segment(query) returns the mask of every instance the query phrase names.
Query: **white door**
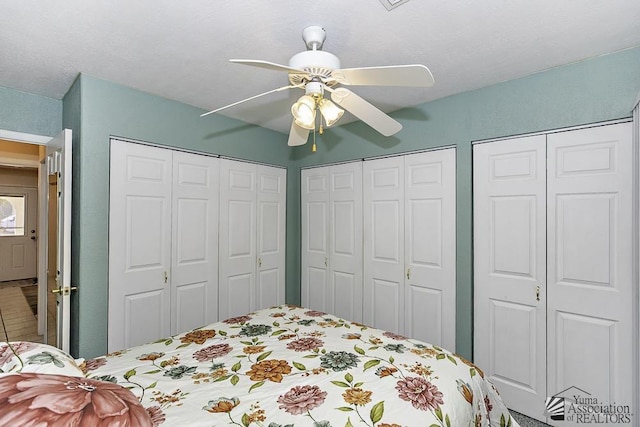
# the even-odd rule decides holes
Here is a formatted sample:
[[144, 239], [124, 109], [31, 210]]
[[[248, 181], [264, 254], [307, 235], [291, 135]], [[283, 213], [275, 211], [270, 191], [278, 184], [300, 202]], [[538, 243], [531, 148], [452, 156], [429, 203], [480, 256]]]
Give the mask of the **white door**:
[[362, 322], [363, 289], [362, 192], [362, 162], [353, 162], [329, 167], [329, 216], [329, 269], [327, 301], [326, 311], [342, 318]]
[[220, 257], [219, 272], [220, 276], [219, 283], [219, 310], [220, 318], [224, 319], [248, 313], [256, 306], [256, 266], [257, 262], [256, 251], [256, 185], [257, 165], [248, 163], [225, 159], [221, 159], [220, 190], [220, 212], [219, 253]]
[[37, 223], [38, 197], [36, 188], [4, 186], [0, 186], [0, 281], [28, 279], [37, 277]]
[[329, 179], [329, 167], [319, 167], [301, 171], [301, 264], [302, 271], [301, 286], [302, 305], [308, 308], [329, 313], [328, 303], [329, 297]]
[[256, 308], [265, 308], [285, 303], [285, 272], [286, 204], [286, 169], [259, 165], [257, 169], [257, 252], [257, 273], [256, 278], [257, 304]]
[[[67, 352], [69, 351], [70, 339], [70, 292], [76, 288], [71, 286], [71, 232], [72, 164], [72, 130], [64, 129], [61, 133], [50, 141], [46, 146], [46, 168], [49, 175], [54, 175], [57, 188], [57, 250], [55, 266], [47, 265], [48, 270], [55, 268], [56, 295], [57, 315], [57, 331], [56, 346]], [[43, 191], [41, 197], [48, 197], [48, 193]], [[48, 204], [44, 201], [41, 206]]]
[[404, 302], [405, 298], [404, 273], [404, 157], [392, 157], [381, 159], [365, 161], [363, 167], [363, 213], [364, 245], [363, 322], [376, 328], [400, 334], [404, 333]]
[[218, 320], [218, 236], [219, 158], [174, 151], [173, 156], [173, 181], [171, 221], [172, 225], [171, 288], [171, 335], [176, 334], [211, 323]]
[[[548, 204], [548, 292], [548, 394], [553, 395], [571, 387], [577, 387], [587, 393], [573, 391], [568, 397], [579, 394], [606, 404], [633, 405], [633, 353], [638, 344], [633, 338], [633, 303], [632, 253], [632, 123], [610, 125], [558, 133], [548, 136], [548, 164], [547, 168]], [[573, 425], [565, 419], [556, 425]]]
[[541, 135], [476, 145], [473, 149], [474, 275], [474, 362], [484, 370], [498, 389], [509, 408], [544, 421], [544, 404], [546, 392], [546, 251], [545, 136]]
[[109, 245], [109, 304], [108, 351], [113, 351], [149, 342], [170, 334], [171, 221], [172, 151], [165, 149], [115, 140], [111, 140]]
[[456, 163], [456, 149], [446, 149], [405, 156], [405, 201], [404, 238], [405, 254], [406, 284], [404, 309], [405, 313], [405, 335], [455, 351], [456, 303]]

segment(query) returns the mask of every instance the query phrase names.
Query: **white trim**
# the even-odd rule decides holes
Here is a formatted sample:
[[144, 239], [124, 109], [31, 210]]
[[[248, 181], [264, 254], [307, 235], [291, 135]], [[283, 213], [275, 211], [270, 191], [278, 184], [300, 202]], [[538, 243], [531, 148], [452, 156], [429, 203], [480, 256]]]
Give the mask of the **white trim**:
[[475, 140], [471, 141], [472, 145], [493, 142], [522, 137], [541, 135], [546, 135], [556, 133], [589, 128], [610, 125], [620, 123], [626, 123], [632, 121], [632, 117], [627, 117], [625, 118], [615, 119], [607, 121], [585, 124], [562, 128], [553, 129], [521, 134], [509, 135], [494, 138], [479, 140]]
[[46, 145], [51, 141], [52, 137], [41, 135], [31, 134], [5, 130], [0, 129], [0, 139], [9, 140], [9, 141], [42, 145]]
[[362, 158], [358, 158], [354, 159], [314, 165], [304, 166], [300, 167], [300, 171], [301, 170], [311, 169], [321, 167], [332, 166], [357, 162], [362, 162], [379, 159], [397, 157], [409, 155], [436, 151], [450, 149], [455, 149], [458, 147], [454, 144], [449, 145], [408, 151], [395, 153]]
[[640, 92], [639, 92], [635, 99], [634, 103], [633, 104], [632, 110], [636, 110], [639, 107], [640, 103]]
[[[634, 311], [635, 309], [634, 334], [634, 342], [637, 343], [640, 338], [640, 144], [640, 94], [634, 105], [633, 114], [633, 202], [633, 258], [637, 260], [633, 268], [633, 274], [632, 279], [634, 284], [633, 289]], [[635, 367], [636, 371], [633, 375], [634, 377], [635, 408], [634, 413], [637, 415], [640, 408], [640, 350], [636, 344], [634, 350]]]

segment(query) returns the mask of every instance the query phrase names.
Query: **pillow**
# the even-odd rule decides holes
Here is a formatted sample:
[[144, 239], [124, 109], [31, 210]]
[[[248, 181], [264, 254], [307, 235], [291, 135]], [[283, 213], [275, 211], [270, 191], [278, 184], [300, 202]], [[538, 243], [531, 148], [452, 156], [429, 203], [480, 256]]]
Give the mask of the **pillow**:
[[57, 348], [49, 345], [23, 341], [17, 342], [4, 342], [0, 343], [0, 372], [5, 373], [28, 372], [57, 374], [75, 376], [85, 376], [74, 359], [68, 354]]
[[131, 391], [117, 384], [85, 378], [61, 375], [33, 373], [18, 373], [0, 376], [0, 425], [27, 425], [32, 426], [45, 424], [51, 427], [62, 427], [71, 425], [84, 426], [130, 426], [153, 427], [153, 422], [151, 416]]

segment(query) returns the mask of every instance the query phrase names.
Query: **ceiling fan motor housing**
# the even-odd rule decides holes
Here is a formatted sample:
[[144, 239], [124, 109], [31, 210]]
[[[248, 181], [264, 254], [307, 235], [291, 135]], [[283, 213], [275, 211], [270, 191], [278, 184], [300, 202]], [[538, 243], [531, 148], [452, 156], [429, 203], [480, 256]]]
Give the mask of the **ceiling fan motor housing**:
[[[341, 68], [340, 61], [336, 56], [328, 52], [316, 50], [311, 50], [298, 53], [289, 60], [289, 67], [307, 71], [312, 77], [318, 77], [322, 80], [325, 81], [331, 78], [332, 71]], [[302, 77], [307, 77], [307, 81], [309, 76], [290, 74], [290, 81], [294, 84], [299, 84], [303, 81]]]

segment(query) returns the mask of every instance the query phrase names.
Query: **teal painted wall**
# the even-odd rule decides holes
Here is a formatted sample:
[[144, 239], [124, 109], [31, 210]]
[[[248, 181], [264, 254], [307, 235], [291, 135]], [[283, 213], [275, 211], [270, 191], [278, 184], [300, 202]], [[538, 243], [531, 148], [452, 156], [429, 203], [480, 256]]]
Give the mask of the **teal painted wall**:
[[55, 136], [62, 130], [62, 114], [63, 108], [62, 101], [28, 93], [0, 86], [0, 129], [17, 132], [48, 136]]
[[[289, 204], [288, 244], [299, 246], [299, 221], [300, 203], [299, 172], [302, 167], [451, 145], [457, 147], [457, 260], [456, 351], [466, 357], [471, 359], [473, 338], [472, 247], [472, 196], [471, 141], [528, 133], [627, 117], [631, 116], [634, 100], [640, 90], [640, 48], [634, 48], [473, 91], [459, 94], [390, 114], [404, 125], [403, 131], [390, 138], [379, 136], [364, 124], [355, 123], [328, 130], [319, 140], [317, 153], [312, 154], [308, 146], [295, 149], [289, 173], [291, 180], [288, 194]], [[294, 262], [287, 266], [293, 271], [287, 277], [299, 277], [299, 252]], [[289, 295], [292, 301], [300, 301], [299, 287], [294, 294]]]
[[286, 166], [290, 163], [286, 135], [220, 116], [200, 118], [202, 110], [82, 74], [72, 90], [79, 90], [68, 103], [81, 107], [73, 114], [81, 117], [72, 125], [79, 126], [79, 139], [74, 142], [74, 154], [77, 160], [73, 175], [74, 184], [73, 253], [72, 281], [79, 286], [76, 306], [77, 322], [72, 353], [84, 357], [92, 357], [107, 352], [108, 213], [109, 167], [109, 137], [117, 136], [169, 146]]

